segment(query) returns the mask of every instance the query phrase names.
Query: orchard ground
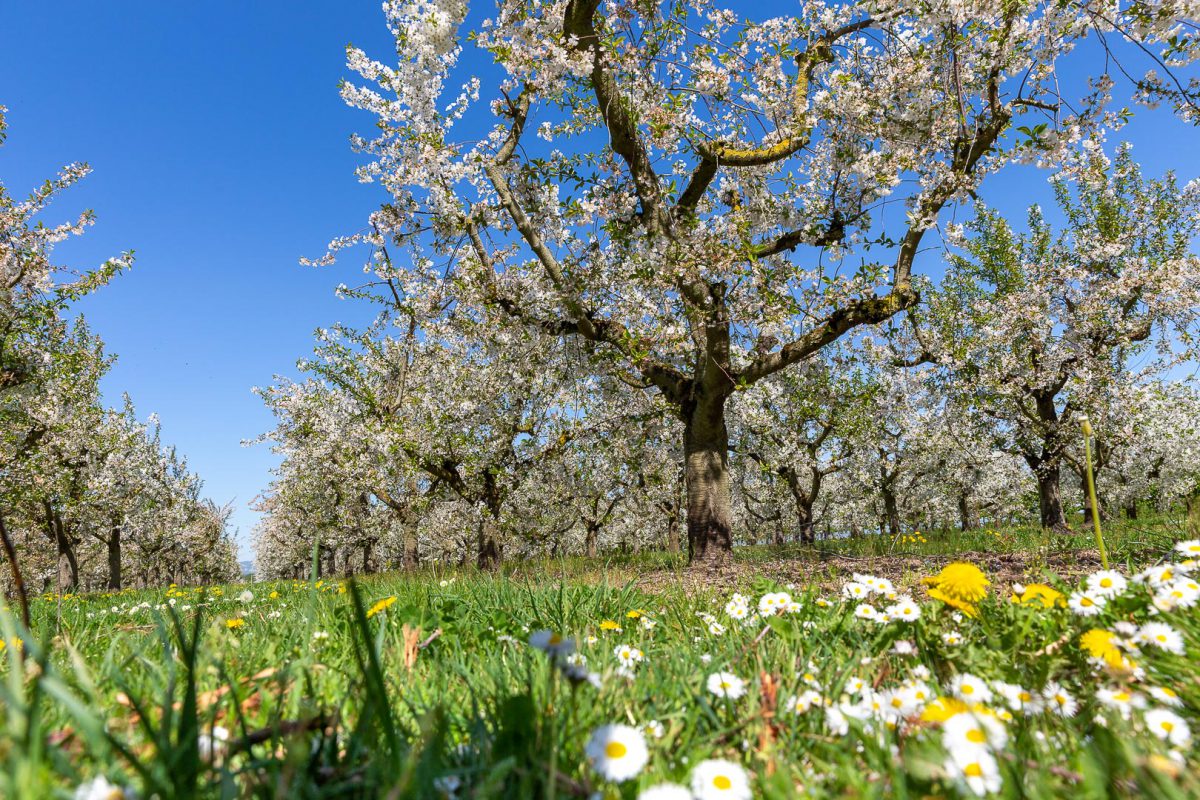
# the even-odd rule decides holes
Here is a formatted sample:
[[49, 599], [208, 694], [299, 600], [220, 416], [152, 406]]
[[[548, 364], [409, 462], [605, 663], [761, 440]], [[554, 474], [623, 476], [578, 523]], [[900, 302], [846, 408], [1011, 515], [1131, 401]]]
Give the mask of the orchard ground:
[[6, 727], [0, 742], [0, 797], [148, 797], [764, 798], [869, 796], [1200, 797], [1193, 731], [1200, 733], [1200, 591], [1195, 540], [1177, 518], [1113, 523], [1105, 530], [1113, 571], [1101, 572], [1086, 529], [1066, 540], [1019, 528], [822, 542], [812, 549], [745, 547], [727, 571], [698, 578], [670, 554], [632, 554], [606, 561], [517, 562], [498, 575], [432, 569], [408, 574], [35, 598], [33, 636], [21, 633], [11, 608], [5, 611], [0, 696]]

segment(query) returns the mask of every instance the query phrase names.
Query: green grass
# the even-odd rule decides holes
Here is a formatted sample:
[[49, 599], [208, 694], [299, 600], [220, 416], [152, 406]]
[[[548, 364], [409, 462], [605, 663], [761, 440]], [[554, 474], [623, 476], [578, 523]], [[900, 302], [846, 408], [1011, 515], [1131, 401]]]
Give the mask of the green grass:
[[[851, 720], [846, 735], [830, 729], [825, 712], [789, 713], [785, 702], [807, 690], [806, 672], [836, 707], [854, 677], [885, 693], [926, 668], [930, 696], [943, 695], [953, 676], [964, 672], [1037, 690], [1055, 679], [1080, 703], [1074, 718], [1043, 712], [1007, 721], [1008, 744], [996, 754], [1004, 797], [1200, 796], [1194, 751], [1165, 743], [1147, 731], [1138, 711], [1128, 721], [1097, 703], [1098, 686], [1124, 686], [1148, 699], [1150, 687], [1169, 687], [1182, 699], [1177, 712], [1200, 736], [1200, 614], [1197, 606], [1157, 615], [1181, 634], [1186, 649], [1182, 656], [1147, 646], [1135, 658], [1142, 677], [1108, 673], [1089, 662], [1078, 637], [1089, 628], [1150, 621], [1147, 589], [1135, 585], [1097, 617], [1083, 619], [1066, 608], [1031, 608], [1008, 603], [1008, 586], [993, 585], [975, 620], [915, 592], [923, 614], [917, 622], [877, 624], [854, 618], [855, 602], [794, 588], [800, 611], [743, 626], [724, 614], [727, 593], [655, 583], [652, 591], [606, 580], [593, 562], [559, 561], [550, 580], [536, 563], [497, 577], [468, 573], [379, 576], [357, 583], [293, 582], [36, 599], [34, 633], [19, 631], [10, 610], [1, 615], [7, 647], [0, 657], [0, 797], [71, 797], [76, 787], [100, 774], [147, 797], [437, 797], [449, 777], [462, 798], [636, 797], [639, 790], [667, 779], [684, 785], [700, 760], [723, 757], [747, 768], [756, 797], [928, 796], [957, 793], [964, 788], [948, 777], [939, 725], [914, 719], [893, 729], [881, 719]], [[588, 763], [583, 750], [593, 730], [610, 722], [642, 727], [653, 719], [662, 724], [663, 737], [647, 736], [650, 760], [632, 781], [606, 782]], [[551, 658], [527, 644], [531, 632], [543, 628], [575, 636], [601, 686], [568, 680]], [[927, 537], [929, 553], [1031, 547], [1037, 536], [1010, 531]], [[1153, 548], [1137, 548], [1155, 529], [1125, 526], [1109, 540], [1113, 552], [1149, 561], [1170, 547], [1165, 522]], [[672, 567], [678, 557], [658, 554], [611, 559], [609, 576]], [[721, 669], [746, 680], [746, 696], [730, 701], [707, 692], [706, 678]], [[632, 680], [618, 674], [615, 645], [632, 644], [646, 653]], [[784, 557], [787, 549], [747, 548], [738, 557], [751, 563]], [[776, 586], [760, 578], [741, 587], [752, 603]], [[835, 542], [839, 552], [867, 555], [883, 543]], [[230, 731], [211, 757], [204, 751], [215, 725]], [[714, 637], [698, 613], [714, 614], [728, 630]], [[915, 645], [915, 656], [893, 652], [900, 638]], [[396, 597], [388, 609], [367, 618], [376, 601]], [[957, 646], [942, 641], [951, 630], [965, 639]], [[604, 619], [624, 627], [621, 633], [601, 630]], [[656, 623], [646, 629], [633, 610]]]

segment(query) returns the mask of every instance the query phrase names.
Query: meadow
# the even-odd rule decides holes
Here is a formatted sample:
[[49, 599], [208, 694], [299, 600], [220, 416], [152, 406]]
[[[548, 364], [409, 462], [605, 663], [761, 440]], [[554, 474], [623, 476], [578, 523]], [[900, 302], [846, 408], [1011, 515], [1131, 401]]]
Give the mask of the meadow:
[[[325, 579], [36, 598], [32, 635], [4, 609], [0, 796], [111, 799], [136, 797], [639, 798], [933, 797], [1200, 797], [1193, 745], [1200, 707], [1200, 587], [1194, 577], [1200, 541], [1171, 542], [1169, 525], [1113, 530], [1114, 570], [1091, 570], [1084, 554], [1060, 576], [1033, 559], [1016, 587], [979, 557], [957, 560], [951, 551], [970, 541], [922, 534], [891, 544], [928, 564], [924, 571], [894, 570], [891, 577], [847, 571], [843, 560], [887, 543], [839, 542], [807, 557], [820, 572], [805, 585], [773, 581], [764, 565], [797, 561], [793, 554], [748, 547], [732, 573], [702, 586], [668, 578], [677, 568], [669, 556], [628, 556], [623, 563], [567, 562], [528, 564], [502, 575], [432, 570], [351, 580]], [[996, 552], [1034, 554], [1037, 537], [1015, 531], [974, 533]]]

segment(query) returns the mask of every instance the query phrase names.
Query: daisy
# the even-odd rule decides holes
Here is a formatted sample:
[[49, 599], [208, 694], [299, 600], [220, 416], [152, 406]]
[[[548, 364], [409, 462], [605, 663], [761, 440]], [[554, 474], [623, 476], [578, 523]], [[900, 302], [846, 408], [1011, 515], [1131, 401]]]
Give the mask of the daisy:
[[745, 695], [745, 682], [734, 674], [726, 672], [719, 672], [708, 675], [707, 688], [709, 692], [719, 697], [735, 700]]
[[90, 781], [78, 786], [74, 794], [74, 800], [131, 800], [137, 795], [109, 782], [105, 776], [98, 776]]
[[677, 784], [663, 783], [646, 789], [637, 795], [637, 800], [692, 800], [692, 794], [690, 790]]
[[636, 729], [622, 724], [611, 724], [599, 727], [594, 731], [585, 748], [585, 753], [594, 770], [605, 779], [615, 782], [623, 782], [632, 778], [639, 774], [649, 759], [649, 755], [644, 736]]
[[1087, 578], [1087, 587], [1090, 593], [1108, 598], [1116, 597], [1126, 590], [1128, 582], [1120, 573], [1112, 570], [1102, 570], [1094, 573]]
[[1101, 613], [1107, 600], [1104, 596], [1093, 594], [1089, 592], [1076, 592], [1071, 594], [1068, 603], [1069, 607], [1078, 615], [1087, 617], [1097, 615]]
[[642, 726], [644, 730], [655, 738], [658, 739], [662, 738], [665, 732], [665, 729], [661, 722], [655, 719], [647, 722]]
[[1056, 682], [1051, 682], [1044, 688], [1042, 695], [1049, 709], [1057, 713], [1064, 718], [1072, 718], [1078, 711], [1078, 701]]
[[1116, 711], [1125, 719], [1129, 719], [1131, 708], [1144, 706], [1144, 698], [1121, 687], [1115, 688], [1102, 687], [1096, 691], [1096, 699], [1102, 705]]
[[911, 598], [905, 597], [900, 599], [897, 603], [888, 607], [886, 611], [887, 615], [890, 619], [898, 620], [909, 622], [917, 620], [921, 615], [920, 609]]
[[1159, 622], [1152, 622], [1144, 625], [1140, 628], [1134, 638], [1136, 642], [1148, 644], [1177, 655], [1182, 655], [1185, 649], [1182, 637], [1179, 632], [1169, 625]]
[[1012, 711], [1020, 711], [1030, 715], [1041, 710], [1042, 706], [1040, 699], [1027, 690], [1018, 685], [998, 681], [993, 683], [993, 687], [1003, 700], [1005, 705]]
[[626, 645], [618, 645], [614, 650], [614, 654], [619, 661], [622, 667], [630, 668], [644, 660], [644, 654], [640, 649]]
[[1002, 724], [993, 716], [965, 712], [952, 715], [943, 724], [943, 744], [948, 751], [953, 752], [963, 749], [989, 747], [995, 750], [1003, 750], [1008, 740], [1007, 732]]
[[557, 633], [549, 630], [537, 630], [529, 636], [529, 644], [533, 647], [546, 653], [551, 656], [565, 656], [570, 654], [574, 651], [575, 645], [574, 638], [564, 637]]
[[997, 763], [989, 753], [978, 748], [958, 753], [951, 753], [951, 757], [945, 762], [944, 767], [949, 776], [958, 783], [965, 785], [969, 791], [980, 797], [1001, 791], [1002, 782]]
[[942, 633], [942, 640], [947, 645], [956, 646], [962, 643], [963, 639], [961, 634], [957, 631], [948, 631]]
[[970, 703], [986, 703], [991, 701], [993, 694], [985, 681], [969, 673], [960, 673], [951, 680], [949, 687], [952, 694], [960, 699]]
[[1166, 705], [1177, 707], [1182, 706], [1182, 702], [1177, 692], [1170, 688], [1166, 687], [1148, 687], [1146, 690], [1153, 698]]
[[811, 708], [822, 705], [823, 701], [821, 695], [814, 690], [808, 689], [798, 695], [789, 698], [785, 705], [785, 709], [789, 712], [799, 714], [809, 711]]
[[866, 603], [862, 603], [855, 608], [854, 615], [856, 618], [875, 621], [879, 619], [879, 612], [872, 606]]
[[856, 582], [848, 582], [843, 586], [842, 593], [846, 598], [853, 599], [861, 599], [866, 597], [871, 593], [869, 589], [866, 585]]
[[752, 794], [748, 775], [742, 767], [730, 761], [719, 759], [710, 759], [701, 762], [693, 769], [690, 782], [692, 792], [696, 800], [750, 800]]
[[1159, 738], [1177, 747], [1185, 748], [1189, 746], [1191, 742], [1190, 728], [1184, 720], [1172, 711], [1165, 709], [1153, 709], [1145, 713], [1144, 718], [1148, 728]]
[[1174, 546], [1175, 551], [1190, 558], [1196, 558], [1200, 557], [1200, 539], [1192, 539], [1194, 540], [1181, 541]]

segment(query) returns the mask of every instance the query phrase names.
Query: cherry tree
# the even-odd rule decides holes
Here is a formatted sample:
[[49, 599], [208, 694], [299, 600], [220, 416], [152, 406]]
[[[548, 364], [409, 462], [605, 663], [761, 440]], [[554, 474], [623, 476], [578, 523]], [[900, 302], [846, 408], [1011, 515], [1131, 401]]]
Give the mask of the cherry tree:
[[[1072, 441], [1080, 436], [1078, 420], [1085, 413], [1112, 415], [1121, 405], [1121, 387], [1162, 377], [1178, 361], [1195, 355], [1196, 322], [1200, 319], [1200, 259], [1189, 249], [1200, 227], [1200, 181], [1180, 187], [1172, 174], [1157, 180], [1144, 179], [1128, 147], [1120, 147], [1111, 162], [1097, 142], [1090, 140], [1053, 180], [1057, 204], [1066, 222], [1059, 233], [1037, 206], [1030, 210], [1027, 233], [1017, 233], [996, 211], [983, 207], [957, 240], [962, 252], [952, 256], [942, 288], [931, 294], [925, 332], [928, 355], [945, 367], [946, 389], [991, 418], [1009, 451], [1023, 458], [1037, 479], [1041, 524], [1059, 532], [1068, 529], [1061, 493], [1061, 473]], [[1113, 426], [1098, 433], [1101, 442], [1117, 433]]]
[[[363, 233], [335, 241], [323, 264], [344, 247], [368, 242], [377, 252], [367, 267], [380, 284], [443, 298], [482, 317], [496, 311], [543, 335], [586, 339], [606, 372], [660, 393], [681, 422], [690, 557], [697, 564], [722, 563], [732, 548], [727, 401], [737, 391], [799, 364], [859, 326], [878, 323], [919, 302], [913, 282], [914, 258], [944, 209], [969, 195], [985, 176], [1016, 160], [1057, 161], [1064, 147], [1084, 136], [1106, 112], [1111, 81], [1100, 73], [1116, 60], [1092, 62], [1099, 79], [1092, 87], [1060, 80], [1063, 65], [1084, 38], [1096, 35], [1116, 58], [1168, 49], [1171, 66], [1189, 63], [1198, 54], [1192, 38], [1176, 36], [1189, 14], [1186, 4], [1136, 2], [1112, 18], [1090, 6], [939, 2], [929, 4], [800, 2], [792, 14], [754, 21], [706, 0], [673, 3], [508, 0], [466, 31], [467, 5], [459, 0], [389, 0], [383, 6], [398, 58], [387, 65], [352, 47], [347, 60], [358, 81], [343, 83], [344, 100], [379, 117], [376, 135], [353, 142], [369, 159], [359, 177], [382, 184], [390, 196]], [[1138, 84], [1144, 100], [1171, 102], [1184, 116], [1194, 116], [1197, 89], [1156, 73]], [[482, 49], [495, 64], [473, 71], [461, 59], [465, 42]], [[385, 250], [402, 244], [413, 266], [397, 267]]]

